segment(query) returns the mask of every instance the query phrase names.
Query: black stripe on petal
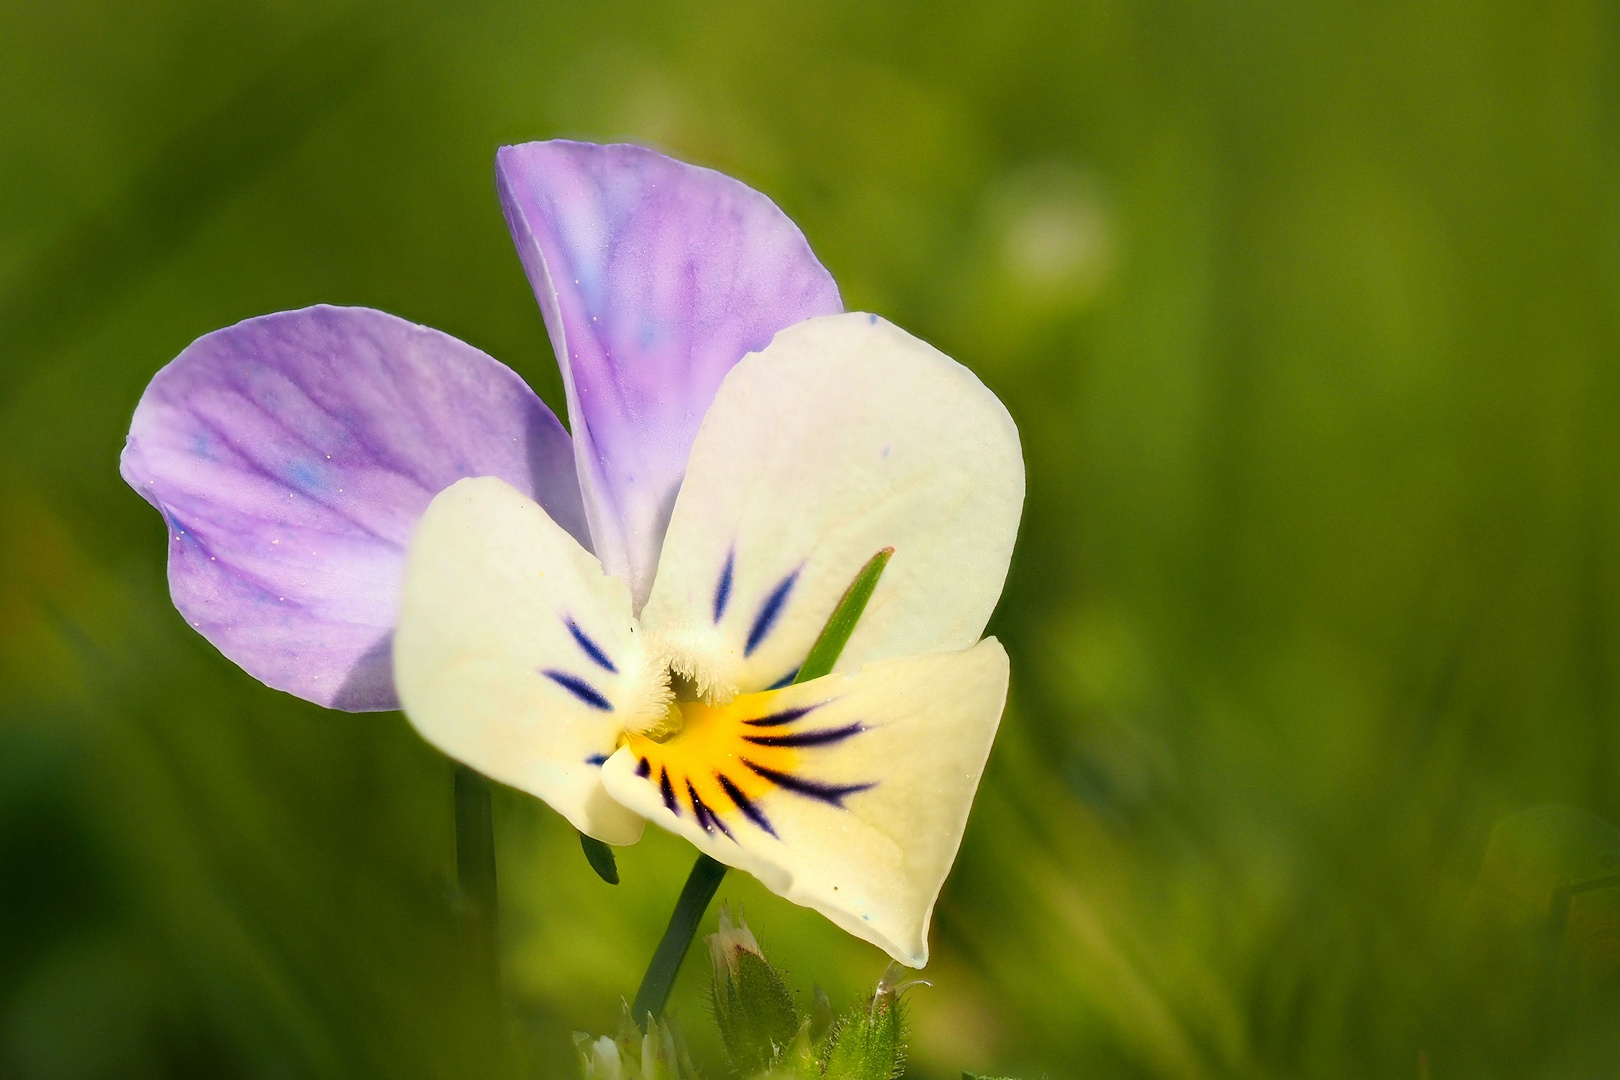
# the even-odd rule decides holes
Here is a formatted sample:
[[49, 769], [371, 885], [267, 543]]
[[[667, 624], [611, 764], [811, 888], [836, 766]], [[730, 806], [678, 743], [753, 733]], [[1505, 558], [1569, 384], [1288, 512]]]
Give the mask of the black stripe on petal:
[[546, 676], [567, 690], [583, 703], [593, 708], [603, 711], [613, 711], [613, 704], [597, 690], [582, 678], [564, 672], [548, 669], [541, 672]]
[[756, 727], [771, 727], [778, 726], [793, 722], [819, 707], [819, 704], [785, 710], [758, 718], [745, 720], [746, 725]]
[[743, 735], [744, 741], [761, 746], [784, 747], [800, 747], [824, 745], [838, 742], [864, 731], [864, 726], [858, 722], [837, 728], [798, 732], [780, 735]]
[[575, 641], [591, 660], [604, 669], [611, 673], [618, 673], [617, 667], [607, 655], [577, 624], [572, 618], [567, 618], [566, 624]]
[[741, 758], [742, 763], [756, 773], [785, 789], [842, 808], [844, 798], [877, 786], [877, 782], [849, 785], [827, 784], [806, 779], [763, 766], [745, 758]]
[[767, 688], [769, 690], [773, 690], [780, 689], [792, 684], [799, 674], [800, 668], [796, 667]]
[[674, 791], [666, 769], [661, 768], [659, 784], [664, 804], [669, 811], [676, 816], [680, 816], [679, 804], [676, 800]]
[[729, 838], [735, 840], [735, 838], [718, 814], [708, 807], [697, 794], [689, 779], [686, 786], [695, 817], [700, 825], [707, 831], [712, 833], [717, 829]]
[[636, 769], [636, 775], [642, 778], [646, 778], [650, 777], [650, 764], [647, 758], [642, 756]]
[[713, 601], [713, 623], [718, 624], [727, 609], [733, 583], [734, 557], [734, 549], [729, 551], [717, 585]]
[[783, 608], [799, 574], [797, 569], [784, 578], [766, 598], [756, 616], [748, 636], [744, 653], [745, 657], [751, 655], [770, 632]]
[[698, 819], [698, 823], [707, 832], [714, 832], [714, 826], [710, 822], [713, 816], [698, 796], [697, 789], [693, 789], [692, 780], [687, 780], [687, 798], [692, 801], [692, 817]]
[[707, 831], [713, 831], [705, 805], [697, 795], [689, 780], [685, 784], [689, 797], [689, 801], [698, 824]]
[[760, 809], [741, 790], [726, 774], [716, 773], [716, 779], [741, 812], [763, 830], [774, 838], [779, 838], [769, 821]]

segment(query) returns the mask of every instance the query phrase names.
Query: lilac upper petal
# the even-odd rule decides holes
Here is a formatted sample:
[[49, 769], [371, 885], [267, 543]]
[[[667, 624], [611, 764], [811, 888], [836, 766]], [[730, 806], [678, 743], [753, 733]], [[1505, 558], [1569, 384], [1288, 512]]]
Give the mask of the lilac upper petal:
[[120, 467], [125, 480], [164, 514], [170, 533], [168, 568], [172, 599], [186, 619], [231, 659], [264, 683], [324, 705], [355, 711], [396, 708], [389, 649], [408, 541], [415, 524], [435, 494], [464, 476], [498, 476], [532, 497], [578, 539], [587, 535], [567, 434], [549, 410], [516, 374], [486, 354], [447, 335], [372, 309], [320, 306], [254, 318], [199, 338], [153, 378], [135, 411]]
[[641, 147], [553, 141], [502, 147], [497, 156], [497, 182], [505, 213], [563, 370], [579, 478], [595, 551], [606, 569], [629, 581], [637, 610], [650, 591], [665, 528], [696, 432], [723, 377], [744, 354], [764, 348], [777, 331], [809, 317], [843, 310], [836, 285], [814, 256], [802, 233], [767, 197], [720, 173], [685, 164]]

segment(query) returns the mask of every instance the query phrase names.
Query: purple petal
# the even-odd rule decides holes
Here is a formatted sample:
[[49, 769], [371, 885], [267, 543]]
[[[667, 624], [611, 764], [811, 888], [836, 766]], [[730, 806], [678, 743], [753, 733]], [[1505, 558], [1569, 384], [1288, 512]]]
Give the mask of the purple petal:
[[153, 378], [136, 410], [120, 467], [125, 480], [163, 513], [170, 532], [168, 569], [172, 599], [185, 618], [228, 657], [264, 683], [321, 704], [352, 711], [395, 708], [390, 649], [407, 540], [433, 495], [464, 476], [498, 476], [532, 497], [577, 538], [586, 536], [567, 432], [517, 374], [486, 354], [443, 333], [370, 309], [320, 306], [250, 319], [198, 339]]
[[650, 589], [665, 528], [696, 432], [723, 377], [743, 355], [766, 346], [777, 331], [807, 318], [843, 310], [836, 286], [796, 226], [766, 197], [721, 173], [684, 164], [641, 147], [552, 141], [502, 147], [497, 155], [497, 180], [503, 207], [563, 370], [580, 481], [595, 551], [607, 569], [629, 581], [638, 611]]

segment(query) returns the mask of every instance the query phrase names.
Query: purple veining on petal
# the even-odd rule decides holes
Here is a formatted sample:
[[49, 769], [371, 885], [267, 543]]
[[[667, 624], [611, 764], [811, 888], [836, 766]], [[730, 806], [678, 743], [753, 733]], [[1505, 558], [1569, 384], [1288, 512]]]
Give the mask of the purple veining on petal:
[[768, 635], [786, 602], [799, 574], [797, 569], [782, 580], [766, 598], [759, 609], [746, 641], [744, 652], [745, 657], [751, 655]]
[[764, 831], [773, 837], [778, 835], [768, 819], [758, 807], [729, 777], [722, 773], [716, 773], [716, 779], [740, 811]]
[[793, 684], [802, 667], [796, 667], [766, 688], [768, 690], [782, 689], [789, 685]]
[[843, 800], [849, 796], [878, 786], [876, 782], [847, 785], [829, 784], [804, 778], [764, 766], [745, 758], [739, 758], [742, 764], [764, 778], [783, 788], [843, 809]]
[[707, 831], [714, 832], [710, 816], [705, 805], [696, 793], [689, 779], [685, 785], [691, 807], [698, 824]]
[[578, 700], [594, 709], [601, 711], [613, 711], [613, 704], [592, 685], [580, 677], [561, 671], [546, 669], [540, 673], [568, 691]]
[[811, 705], [787, 709], [764, 716], [742, 721], [746, 725], [756, 727], [772, 727], [784, 725], [797, 720], [808, 714], [824, 703], [819, 703]]
[[717, 829], [730, 839], [735, 840], [734, 835], [718, 814], [703, 801], [688, 779], [686, 786], [694, 814], [700, 826], [711, 833]]
[[733, 582], [735, 555], [734, 550], [728, 550], [726, 561], [717, 583], [713, 604], [713, 623], [718, 624], [724, 615], [728, 605]]
[[567, 618], [566, 624], [574, 640], [590, 659], [600, 667], [611, 673], [618, 674], [618, 668], [598, 644], [583, 631], [572, 618]]
[[723, 377], [742, 356], [765, 347], [777, 331], [810, 317], [843, 310], [835, 284], [813, 255], [802, 233], [767, 197], [730, 178], [639, 147], [554, 141], [502, 147], [497, 156], [497, 181], [502, 205], [563, 370], [579, 475], [595, 550], [608, 570], [628, 580], [638, 611], [650, 589], [665, 528], [696, 432]]
[[715, 827], [729, 839], [735, 842], [736, 838], [730, 827], [725, 822], [713, 809], [705, 807]]
[[804, 731], [778, 735], [744, 735], [742, 740], [756, 745], [779, 747], [801, 747], [826, 745], [842, 741], [866, 730], [861, 723], [857, 722], [839, 728]]
[[680, 816], [679, 806], [667, 770], [661, 767], [659, 785], [662, 798], [667, 809], [676, 816]]
[[127, 482], [160, 510], [169, 528], [169, 579], [172, 599], [187, 621], [250, 674], [269, 685], [322, 704], [355, 711], [397, 708], [392, 685], [391, 637], [409, 533], [435, 494], [464, 476], [497, 475], [542, 504], [558, 523], [582, 540], [587, 535], [567, 434], [517, 374], [480, 351], [437, 331], [370, 309], [320, 306], [251, 319], [199, 338], [153, 378], [135, 412], [120, 468]]

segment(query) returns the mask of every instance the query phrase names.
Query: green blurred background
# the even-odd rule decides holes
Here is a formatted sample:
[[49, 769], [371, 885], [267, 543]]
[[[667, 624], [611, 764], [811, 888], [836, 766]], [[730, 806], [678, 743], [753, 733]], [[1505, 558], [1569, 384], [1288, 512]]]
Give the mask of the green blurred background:
[[[1620, 699], [1620, 10], [1594, 2], [1092, 0], [896, 5], [853, 2], [569, 4], [0, 0], [0, 1078], [571, 1076], [571, 1030], [608, 1031], [657, 939], [692, 853], [662, 833], [621, 854], [622, 886], [599, 883], [562, 820], [531, 798], [497, 793], [505, 1003], [483, 988], [455, 907], [450, 767], [396, 716], [331, 714], [256, 685], [187, 629], [166, 600], [162, 522], [115, 473], [128, 417], [148, 377], [196, 336], [244, 317], [319, 301], [370, 305], [447, 330], [513, 365], [561, 412], [552, 354], [493, 197], [496, 146], [557, 135], [636, 139], [735, 175], [770, 194], [802, 226], [853, 307], [882, 312], [972, 366], [1011, 408], [1026, 441], [1030, 496], [1008, 590], [992, 626], [1013, 655], [1013, 696], [957, 868], [936, 912], [931, 988], [914, 992], [913, 1076], [951, 1078], [963, 1067], [1035, 1078], [1620, 1076]], [[734, 874], [723, 887], [793, 977], [847, 1002], [881, 973], [882, 955]], [[700, 1057], [713, 1061], [701, 964], [689, 964], [674, 997]]]

